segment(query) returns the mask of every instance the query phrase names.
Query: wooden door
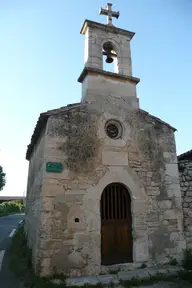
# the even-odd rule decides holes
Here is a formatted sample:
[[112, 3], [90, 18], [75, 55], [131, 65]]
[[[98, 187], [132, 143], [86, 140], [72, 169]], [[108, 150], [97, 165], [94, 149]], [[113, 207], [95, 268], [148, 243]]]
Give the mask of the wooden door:
[[132, 232], [131, 209], [131, 201], [129, 193], [123, 184], [116, 183], [112, 183], [105, 188], [102, 195], [101, 200], [101, 259], [102, 265], [109, 265], [121, 263], [125, 263], [132, 262]]

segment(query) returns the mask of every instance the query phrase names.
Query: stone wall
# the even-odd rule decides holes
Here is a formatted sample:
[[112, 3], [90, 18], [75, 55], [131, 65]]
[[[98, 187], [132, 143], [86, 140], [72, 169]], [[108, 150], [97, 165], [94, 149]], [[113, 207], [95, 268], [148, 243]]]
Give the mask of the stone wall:
[[[124, 184], [130, 193], [132, 202], [133, 256], [134, 264], [161, 262], [167, 262], [172, 257], [179, 257], [182, 250], [185, 246], [182, 226], [183, 218], [177, 161], [175, 147], [174, 133], [172, 129], [141, 110], [131, 109], [128, 102], [121, 105], [122, 99], [114, 98], [112, 102], [110, 97], [106, 101], [104, 95], [101, 102], [97, 101], [87, 104], [81, 104], [75, 108], [63, 109], [49, 117], [45, 138], [44, 161], [63, 162], [63, 173], [44, 173], [42, 192], [43, 198], [41, 214], [41, 222], [39, 230], [39, 240], [38, 253], [40, 261], [40, 268], [41, 275], [49, 275], [55, 271], [64, 273], [66, 275], [90, 275], [108, 271], [106, 267], [101, 266], [101, 240], [100, 201], [102, 193], [105, 187], [112, 182], [119, 182]], [[105, 122], [110, 119], [116, 119], [121, 122], [123, 129], [123, 134], [121, 138], [116, 140], [110, 139], [105, 132]]]
[[143, 183], [145, 187], [148, 198], [148, 207], [140, 225], [147, 225], [150, 259], [159, 262], [168, 262], [170, 257], [174, 257], [181, 252], [182, 247], [185, 247], [185, 243], [182, 231], [182, 226], [183, 216], [181, 202], [181, 195], [179, 183], [179, 179], [175, 146], [175, 140], [173, 130], [152, 118], [144, 112], [140, 111], [135, 112], [133, 117], [129, 117], [129, 121], [132, 133], [128, 151], [130, 167], [135, 171]]
[[185, 160], [181, 160], [180, 162], [179, 160], [179, 165], [180, 182], [182, 197], [182, 202], [184, 218], [183, 224], [184, 222], [184, 230], [187, 247], [188, 248], [192, 248], [192, 161]]
[[27, 189], [26, 202], [26, 206], [25, 210], [26, 212], [25, 223], [26, 221], [25, 229], [29, 246], [32, 250], [33, 254], [33, 259], [34, 265], [37, 270], [38, 260], [39, 238], [39, 227], [41, 222], [42, 198], [42, 188], [43, 176], [44, 160], [43, 162], [44, 154], [44, 142], [45, 128], [41, 134], [39, 140], [36, 145], [34, 149], [29, 163], [28, 178]]
[[[91, 209], [84, 200], [87, 188], [94, 186], [105, 173], [107, 169], [100, 164], [100, 156], [101, 151], [100, 142], [97, 136], [97, 125], [98, 115], [94, 114], [88, 113], [86, 105], [81, 105], [80, 107], [66, 111], [61, 110], [59, 114], [51, 116], [48, 121], [48, 129], [45, 138], [45, 149], [44, 153], [45, 161], [51, 161], [62, 162], [64, 168], [62, 174], [52, 173], [46, 173], [43, 182], [43, 198], [44, 196], [42, 219], [43, 224], [40, 233], [40, 239], [39, 254], [42, 260], [41, 265], [41, 272], [43, 276], [52, 273], [55, 266], [58, 273], [62, 272], [69, 275], [78, 275], [95, 273], [89, 271], [96, 262], [95, 257], [91, 260], [91, 251], [96, 252], [96, 258], [99, 251], [93, 248], [96, 246], [95, 241], [99, 240], [96, 232], [98, 228], [98, 216], [90, 221], [94, 223], [89, 222], [90, 217], [92, 218]], [[80, 222], [74, 222], [77, 217]], [[88, 212], [90, 215], [86, 217]]]

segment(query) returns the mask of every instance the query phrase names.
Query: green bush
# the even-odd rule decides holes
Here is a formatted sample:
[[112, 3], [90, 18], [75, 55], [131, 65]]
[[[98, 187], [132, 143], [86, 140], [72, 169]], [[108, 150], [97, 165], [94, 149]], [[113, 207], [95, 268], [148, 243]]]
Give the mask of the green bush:
[[182, 264], [183, 268], [187, 270], [192, 270], [192, 249], [185, 249], [184, 252]]
[[17, 201], [4, 202], [1, 204], [0, 205], [0, 216], [3, 216], [11, 214], [19, 213], [24, 212], [24, 206], [20, 201], [16, 200]]

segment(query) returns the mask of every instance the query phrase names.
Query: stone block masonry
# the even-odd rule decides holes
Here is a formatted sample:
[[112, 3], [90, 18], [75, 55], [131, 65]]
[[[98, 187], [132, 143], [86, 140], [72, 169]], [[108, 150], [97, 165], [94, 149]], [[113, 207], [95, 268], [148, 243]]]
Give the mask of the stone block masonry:
[[26, 221], [25, 230], [28, 236], [28, 244], [30, 249], [32, 249], [32, 258], [35, 269], [37, 268], [37, 264], [39, 260], [38, 254], [39, 240], [39, 231], [41, 223], [41, 216], [43, 201], [42, 188], [44, 169], [44, 156], [45, 134], [45, 127], [41, 133], [32, 154], [31, 160], [29, 164], [28, 177], [27, 189], [26, 206], [25, 210], [26, 214]]
[[188, 248], [192, 248], [192, 161], [190, 160], [181, 160], [178, 165], [179, 167], [180, 182], [182, 199], [182, 203], [184, 218], [183, 225], [184, 223], [184, 230], [187, 247]]
[[[158, 266], [160, 267], [147, 268], [143, 269], [139, 269], [131, 271], [127, 271], [119, 272], [116, 274], [111, 274], [94, 276], [84, 277], [75, 277], [67, 278], [65, 281], [65, 285], [68, 287], [90, 285], [115, 285], [119, 286], [120, 282], [121, 283], [121, 287], [125, 287], [122, 284], [123, 281], [130, 281], [136, 278], [138, 281], [141, 280], [148, 280], [152, 277], [158, 276], [161, 272], [162, 278], [168, 276], [176, 276], [183, 270], [179, 267], [167, 266], [162, 266], [164, 267]], [[169, 287], [167, 286], [168, 285], [164, 286], [163, 282], [161, 287]], [[156, 285], [152, 287], [160, 287], [157, 283]], [[175, 282], [174, 285], [176, 285]], [[144, 286], [147, 287], [149, 286]]]
[[[180, 257], [184, 243], [182, 225], [183, 217], [177, 165], [173, 130], [168, 126], [161, 124], [142, 111], [122, 108], [119, 104], [120, 99], [114, 98], [113, 105], [109, 105], [105, 112], [101, 112], [94, 104], [81, 104], [69, 109], [60, 109], [49, 116], [45, 131], [40, 142], [42, 146], [41, 166], [37, 166], [35, 184], [41, 178], [41, 191], [34, 195], [39, 202], [29, 202], [26, 218], [28, 237], [34, 251], [35, 266], [42, 276], [50, 275], [55, 271], [71, 276], [93, 275], [107, 272], [107, 267], [101, 264], [101, 223], [100, 206], [101, 196], [108, 183], [122, 183], [128, 189], [131, 199], [133, 250], [133, 262], [129, 266], [140, 265], [144, 262], [153, 263], [162, 263], [170, 261], [170, 257]], [[121, 139], [111, 140], [105, 132], [105, 123], [111, 119], [117, 119], [121, 123], [123, 131]], [[63, 162], [63, 173], [47, 173], [44, 168], [47, 161]], [[34, 162], [38, 163], [35, 152], [40, 148], [36, 148], [32, 155], [30, 167], [32, 167]], [[35, 223], [38, 218], [38, 230], [32, 235]], [[30, 168], [29, 183], [33, 177], [32, 168]], [[30, 200], [32, 188], [28, 186], [29, 192], [28, 199]], [[35, 187], [34, 194], [38, 191]], [[40, 175], [38, 171], [43, 171]], [[36, 245], [32, 244], [32, 239]]]

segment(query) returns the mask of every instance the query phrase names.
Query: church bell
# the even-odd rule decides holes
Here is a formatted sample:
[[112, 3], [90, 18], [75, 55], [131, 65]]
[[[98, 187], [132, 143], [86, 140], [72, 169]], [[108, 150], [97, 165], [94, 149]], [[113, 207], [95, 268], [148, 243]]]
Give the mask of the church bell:
[[103, 47], [104, 50], [103, 55], [104, 55], [108, 56], [106, 58], [106, 63], [112, 63], [113, 61], [113, 56], [112, 52], [113, 48], [112, 44], [109, 42], [108, 42], [104, 44]]
[[109, 53], [107, 54], [106, 63], [112, 63], [113, 61], [113, 59], [111, 53]]

